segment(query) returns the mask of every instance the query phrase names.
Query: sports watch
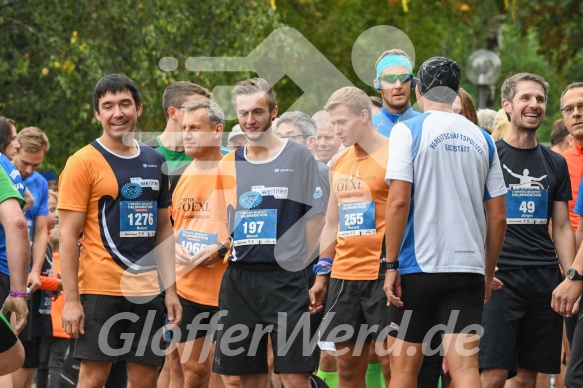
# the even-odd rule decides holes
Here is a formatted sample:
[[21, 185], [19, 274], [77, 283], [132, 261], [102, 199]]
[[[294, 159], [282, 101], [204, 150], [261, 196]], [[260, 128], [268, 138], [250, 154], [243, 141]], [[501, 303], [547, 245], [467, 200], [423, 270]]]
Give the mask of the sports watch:
[[218, 253], [219, 258], [224, 258], [228, 252], [228, 248], [223, 244], [221, 242], [217, 242], [218, 249], [217, 253]]
[[29, 287], [28, 289], [27, 287], [26, 292], [20, 292], [16, 290], [12, 289], [8, 292], [10, 296], [23, 298], [28, 301], [31, 295], [31, 291]]
[[572, 280], [583, 280], [583, 276], [579, 274], [575, 268], [569, 268], [566, 273], [566, 278]]
[[382, 262], [383, 268], [384, 270], [393, 269], [398, 269], [399, 267], [399, 261], [397, 260], [393, 262]]

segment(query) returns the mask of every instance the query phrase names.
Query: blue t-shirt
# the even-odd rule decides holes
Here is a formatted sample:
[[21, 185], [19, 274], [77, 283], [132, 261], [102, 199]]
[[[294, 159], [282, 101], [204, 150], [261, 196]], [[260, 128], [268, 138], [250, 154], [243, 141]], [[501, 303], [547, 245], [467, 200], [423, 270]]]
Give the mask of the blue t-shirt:
[[34, 204], [25, 214], [29, 230], [30, 241], [34, 242], [34, 224], [36, 217], [48, 215], [48, 183], [39, 173], [33, 172], [24, 182], [34, 198]]
[[[22, 196], [24, 196], [25, 185], [23, 181], [20, 173], [16, 167], [12, 163], [4, 154], [0, 154], [0, 164], [10, 178], [12, 182]], [[4, 229], [0, 224], [0, 272], [9, 275], [8, 267], [6, 249], [6, 238]]]
[[[578, 195], [576, 199], [576, 202], [574, 208], [574, 213], [579, 214], [577, 215], [583, 216], [583, 195]], [[583, 191], [583, 179], [579, 187], [579, 193], [583, 193], [582, 189]]]
[[390, 134], [394, 125], [405, 120], [415, 117], [422, 114], [414, 110], [413, 110], [411, 105], [403, 114], [391, 114], [383, 105], [381, 112], [373, 115], [372, 120], [373, 125], [377, 131], [377, 132], [386, 137], [390, 139]]

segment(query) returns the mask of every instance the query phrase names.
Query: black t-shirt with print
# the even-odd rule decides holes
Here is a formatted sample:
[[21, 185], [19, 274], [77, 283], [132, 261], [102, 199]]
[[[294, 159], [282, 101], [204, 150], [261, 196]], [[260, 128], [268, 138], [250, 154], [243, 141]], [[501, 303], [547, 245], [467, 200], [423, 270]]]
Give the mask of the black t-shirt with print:
[[571, 187], [567, 165], [564, 157], [539, 144], [533, 149], [520, 149], [512, 147], [503, 140], [499, 140], [496, 144], [508, 192], [506, 198], [507, 231], [504, 244], [497, 264], [500, 269], [506, 269], [530, 267], [548, 267], [557, 266], [558, 262], [553, 242], [549, 234], [549, 221], [552, 217], [553, 201], [567, 201], [571, 199]]

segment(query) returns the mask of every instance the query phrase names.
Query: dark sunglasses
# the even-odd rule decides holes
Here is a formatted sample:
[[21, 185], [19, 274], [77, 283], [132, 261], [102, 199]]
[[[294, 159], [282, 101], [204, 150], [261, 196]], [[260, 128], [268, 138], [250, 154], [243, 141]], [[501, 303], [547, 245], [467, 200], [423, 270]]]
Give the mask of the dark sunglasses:
[[413, 79], [413, 75], [409, 73], [404, 73], [402, 74], [388, 74], [380, 75], [379, 78], [380, 80], [390, 84], [395, 84], [398, 80], [402, 84], [412, 80]]

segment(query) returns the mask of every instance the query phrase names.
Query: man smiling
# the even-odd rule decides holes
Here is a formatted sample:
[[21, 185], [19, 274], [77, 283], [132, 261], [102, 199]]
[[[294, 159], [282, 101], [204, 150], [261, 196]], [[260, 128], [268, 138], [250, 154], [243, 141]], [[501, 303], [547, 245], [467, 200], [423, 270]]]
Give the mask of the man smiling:
[[[508, 134], [496, 143], [508, 192], [506, 196], [506, 216], [508, 225], [504, 243], [498, 262], [499, 271], [495, 275], [503, 284], [501, 288], [493, 291], [489, 303], [485, 306], [482, 324], [484, 329], [479, 356], [479, 366], [482, 371], [481, 379], [483, 387], [503, 387], [510, 371], [517, 370], [516, 383], [525, 387], [535, 387], [537, 373], [559, 373], [562, 330], [562, 318], [551, 309], [551, 294], [561, 281], [559, 263], [564, 270], [570, 268], [574, 258], [575, 240], [570, 222], [567, 202], [572, 198], [568, 169], [564, 158], [536, 142], [536, 133], [542, 122], [546, 111], [548, 84], [543, 78], [535, 74], [519, 73], [506, 79], [502, 87], [502, 105], [511, 123], [511, 128]], [[552, 240], [549, 234], [549, 221], [552, 217]]]

